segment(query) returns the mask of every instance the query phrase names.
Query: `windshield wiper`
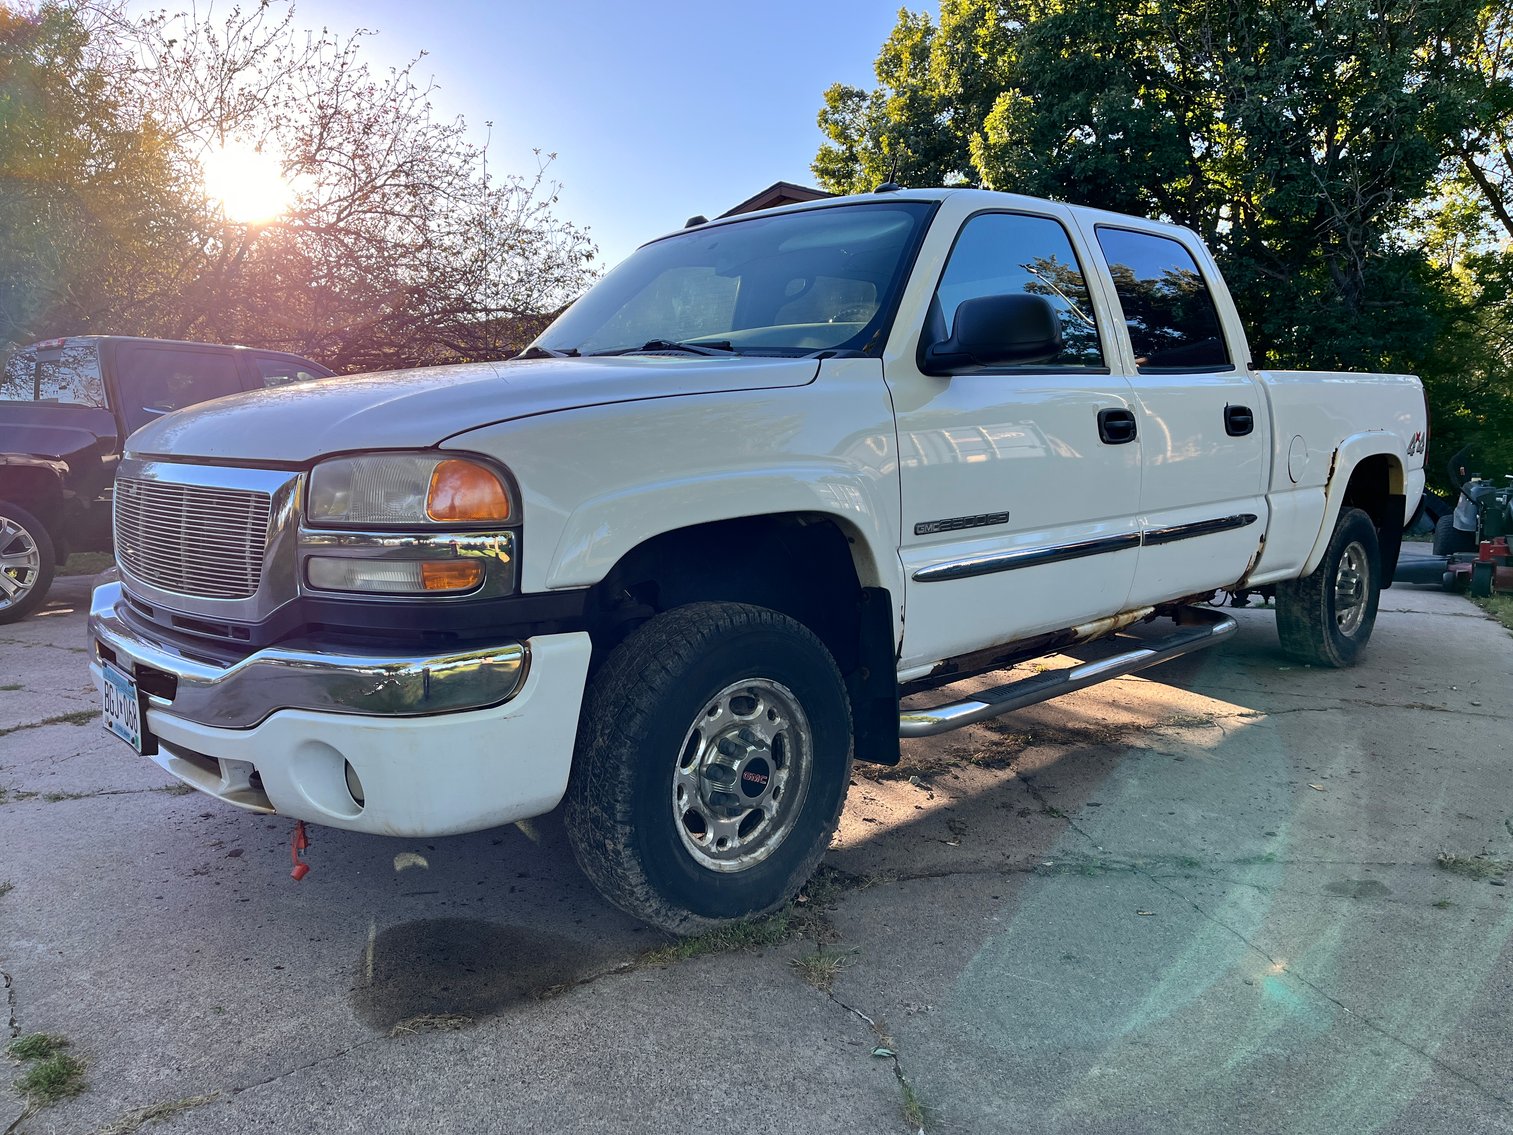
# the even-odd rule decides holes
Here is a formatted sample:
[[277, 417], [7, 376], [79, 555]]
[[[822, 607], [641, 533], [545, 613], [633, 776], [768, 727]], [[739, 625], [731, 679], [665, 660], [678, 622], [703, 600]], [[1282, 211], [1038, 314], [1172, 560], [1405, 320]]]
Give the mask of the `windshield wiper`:
[[515, 358], [527, 360], [531, 359], [579, 357], [580, 353], [576, 348], [557, 349], [544, 347], [537, 345], [532, 345], [518, 354]]
[[590, 352], [596, 356], [615, 356], [649, 352], [676, 351], [705, 356], [723, 356], [739, 354], [733, 348], [729, 341], [716, 341], [695, 343], [674, 341], [665, 339], [650, 339], [639, 347], [621, 348]]

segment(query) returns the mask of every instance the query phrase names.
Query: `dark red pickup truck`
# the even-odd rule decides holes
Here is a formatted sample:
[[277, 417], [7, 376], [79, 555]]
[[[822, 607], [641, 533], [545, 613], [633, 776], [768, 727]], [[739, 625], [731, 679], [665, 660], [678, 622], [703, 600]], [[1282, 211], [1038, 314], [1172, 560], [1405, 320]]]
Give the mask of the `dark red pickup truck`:
[[0, 378], [0, 625], [21, 619], [41, 605], [51, 585], [56, 565], [74, 551], [105, 551], [111, 548], [111, 493], [116, 465], [127, 435], [154, 419], [179, 408], [239, 392], [327, 377], [334, 372], [310, 360], [282, 352], [201, 343], [108, 336], [81, 336], [49, 340], [20, 348], [5, 359]]

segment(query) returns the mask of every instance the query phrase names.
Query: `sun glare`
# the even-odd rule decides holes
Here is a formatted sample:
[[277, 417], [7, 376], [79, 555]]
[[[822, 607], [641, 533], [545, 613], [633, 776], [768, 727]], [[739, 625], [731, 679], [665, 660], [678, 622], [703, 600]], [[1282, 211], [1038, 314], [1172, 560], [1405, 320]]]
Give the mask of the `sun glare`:
[[292, 202], [292, 189], [283, 176], [279, 160], [272, 154], [241, 143], [232, 142], [207, 152], [203, 161], [205, 190], [207, 197], [221, 205], [227, 219], [235, 223], [252, 224], [273, 220], [285, 212]]

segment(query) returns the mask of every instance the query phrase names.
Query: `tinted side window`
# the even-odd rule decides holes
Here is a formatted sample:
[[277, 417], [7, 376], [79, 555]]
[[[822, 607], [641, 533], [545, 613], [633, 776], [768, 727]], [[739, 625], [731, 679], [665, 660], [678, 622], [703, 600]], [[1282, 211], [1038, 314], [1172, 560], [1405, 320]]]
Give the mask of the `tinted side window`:
[[1190, 252], [1175, 240], [1147, 233], [1101, 227], [1097, 229], [1098, 239], [1110, 269], [1130, 335], [1137, 365], [1143, 370], [1186, 370], [1226, 368], [1232, 365], [1222, 332], [1216, 304]]
[[311, 381], [327, 376], [311, 369], [297, 360], [272, 356], [257, 355], [254, 360], [255, 367], [264, 387], [275, 387], [297, 382]]
[[966, 298], [1027, 292], [1049, 299], [1060, 317], [1065, 344], [1063, 352], [1045, 366], [1102, 366], [1104, 361], [1089, 293], [1069, 237], [1059, 223], [1048, 218], [1011, 214], [981, 214], [969, 220], [958, 237], [936, 293], [945, 332], [950, 330], [957, 306]]
[[105, 407], [107, 402], [100, 370], [97, 346], [93, 341], [83, 340], [21, 348], [6, 361], [4, 372], [0, 379], [0, 400], [43, 401], [99, 407]]
[[157, 348], [133, 348], [122, 352], [117, 379], [124, 404], [122, 409], [129, 428], [135, 430], [167, 412], [212, 399], [239, 392], [242, 388], [235, 357], [229, 353]]

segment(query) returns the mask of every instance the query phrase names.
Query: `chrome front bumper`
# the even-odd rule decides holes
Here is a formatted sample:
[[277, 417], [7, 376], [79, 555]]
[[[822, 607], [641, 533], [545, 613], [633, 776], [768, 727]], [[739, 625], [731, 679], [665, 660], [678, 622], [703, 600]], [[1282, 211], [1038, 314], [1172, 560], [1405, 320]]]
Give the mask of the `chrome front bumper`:
[[121, 616], [122, 594], [119, 582], [105, 582], [94, 589], [89, 624], [96, 666], [103, 660], [136, 677], [149, 706], [202, 725], [235, 729], [252, 729], [278, 710], [295, 709], [385, 717], [425, 716], [492, 707], [508, 701], [521, 689], [530, 664], [527, 644], [510, 641], [479, 650], [437, 655], [331, 651], [269, 647], [227, 665], [192, 656]]

